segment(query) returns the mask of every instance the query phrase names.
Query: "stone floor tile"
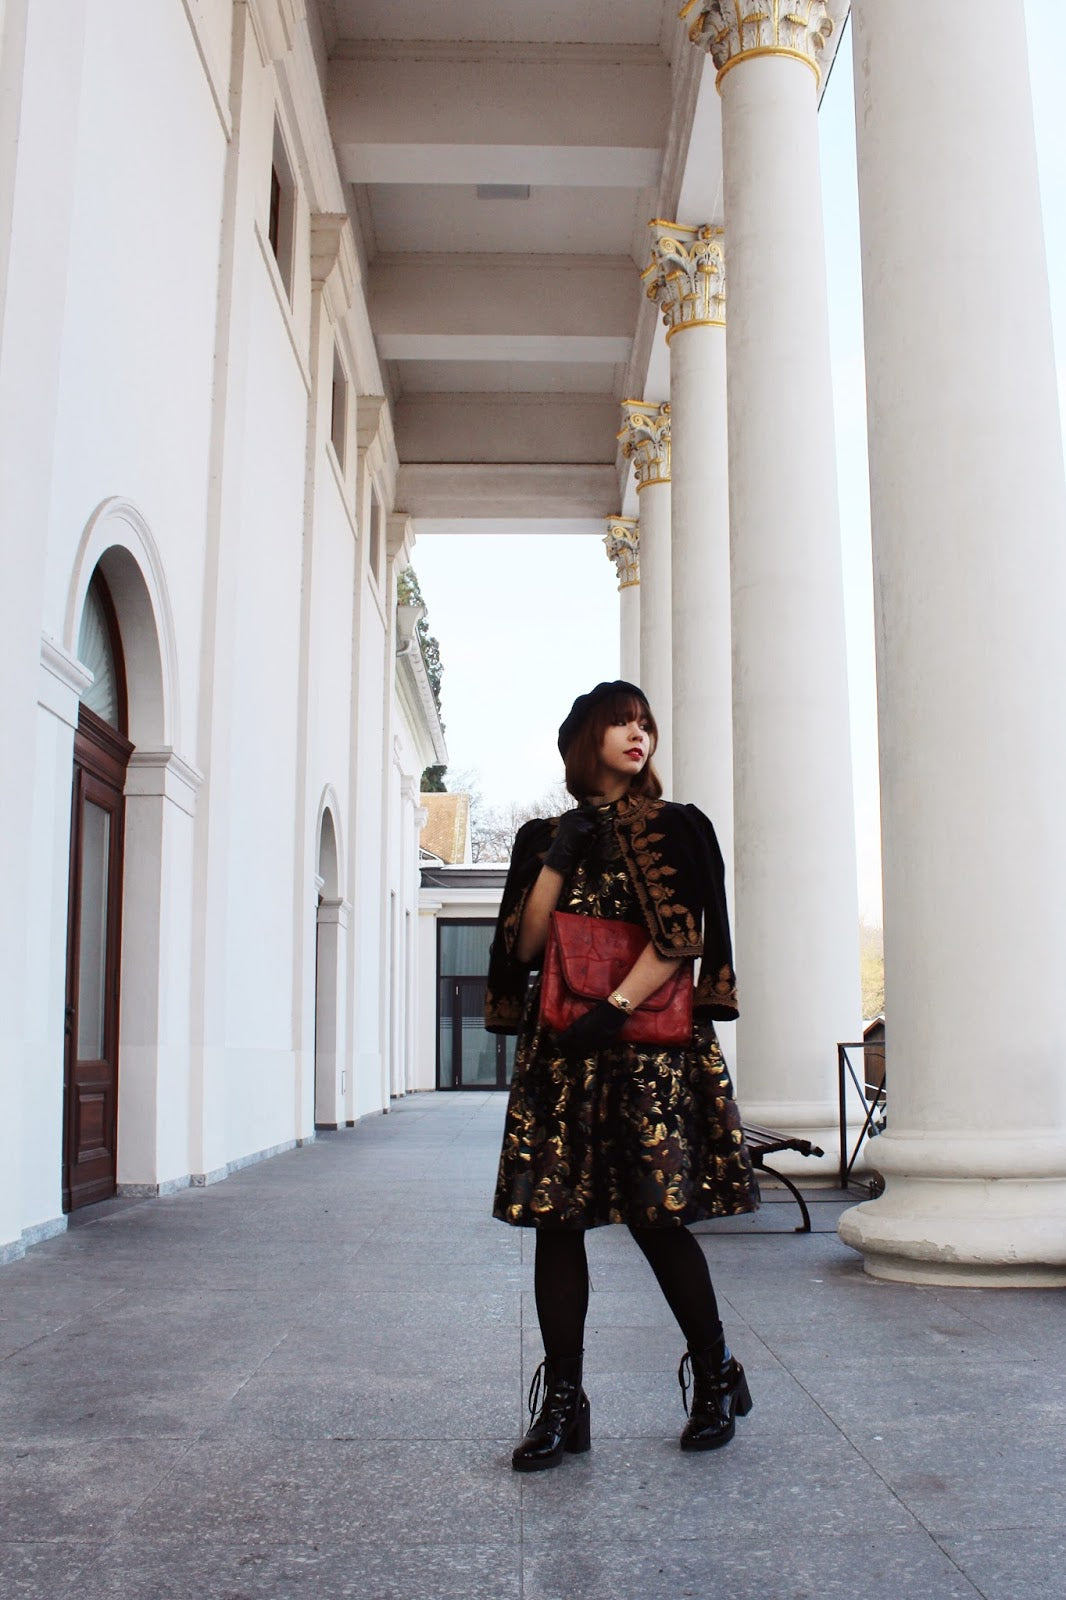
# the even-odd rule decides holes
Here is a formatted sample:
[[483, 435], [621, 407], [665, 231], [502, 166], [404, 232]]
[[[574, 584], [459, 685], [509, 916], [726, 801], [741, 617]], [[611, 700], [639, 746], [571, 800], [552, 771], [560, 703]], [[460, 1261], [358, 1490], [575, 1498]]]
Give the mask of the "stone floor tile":
[[62, 1326], [62, 1319], [21, 1317], [0, 1320], [0, 1362], [17, 1352], [24, 1350], [49, 1336]]
[[289, 1441], [248, 1438], [195, 1444], [127, 1521], [128, 1536], [173, 1548], [194, 1542], [316, 1547], [363, 1541], [445, 1545], [517, 1542], [520, 1478], [501, 1466], [506, 1446], [464, 1442], [405, 1442]]
[[47, 1355], [38, 1355], [39, 1345], [9, 1357], [0, 1370], [0, 1442], [36, 1441], [63, 1442], [112, 1439], [195, 1438], [228, 1403], [245, 1380], [237, 1371], [180, 1371], [160, 1365], [149, 1350], [140, 1352], [139, 1359], [121, 1364], [118, 1356], [104, 1371], [81, 1367], [72, 1359], [69, 1347], [50, 1340]]
[[[830, 1230], [793, 1234], [794, 1204], [776, 1194], [757, 1216], [697, 1228], [718, 1291], [728, 1338], [749, 1373], [755, 1406], [727, 1451], [689, 1457], [676, 1447], [683, 1416], [675, 1369], [684, 1344], [645, 1262], [624, 1228], [593, 1230], [586, 1372], [593, 1413], [593, 1451], [541, 1476], [514, 1475], [509, 1454], [525, 1425], [524, 1394], [541, 1353], [532, 1285], [535, 1233], [502, 1227], [489, 1216], [505, 1098], [481, 1095], [408, 1097], [392, 1113], [241, 1171], [222, 1184], [84, 1213], [70, 1230], [0, 1271], [0, 1464], [0, 1597], [174, 1600], [321, 1600], [365, 1594], [373, 1600], [519, 1600], [592, 1600], [714, 1595], [714, 1600], [913, 1599], [1043, 1600], [1061, 1566], [1066, 1486], [1066, 1333], [1059, 1292], [994, 1293], [879, 1283]], [[841, 1209], [825, 1192], [813, 1199], [818, 1230]]]
[[179, 1440], [121, 1440], [62, 1446], [29, 1441], [16, 1445], [0, 1444], [0, 1539], [7, 1541], [100, 1541], [112, 1536], [122, 1518], [136, 1508], [167, 1473], [180, 1461], [188, 1445]]
[[365, 1279], [353, 1274], [351, 1289], [339, 1283], [318, 1293], [309, 1303], [306, 1320], [318, 1322], [324, 1328], [340, 1328], [349, 1323], [354, 1330], [385, 1328], [390, 1330], [414, 1327], [429, 1332], [440, 1343], [442, 1329], [490, 1328], [501, 1326], [518, 1328], [523, 1316], [523, 1294], [520, 1288], [500, 1289], [492, 1279], [492, 1286], [462, 1294], [447, 1286], [430, 1292], [417, 1287], [378, 1289], [367, 1289]]
[[1034, 1414], [1016, 1416], [1005, 1426], [1002, 1411], [993, 1416], [976, 1412], [949, 1418], [916, 1419], [907, 1426], [887, 1426], [865, 1437], [851, 1436], [871, 1467], [928, 1530], [940, 1537], [980, 1530], [1061, 1529], [1066, 1525], [1066, 1436], [1061, 1419], [1043, 1420]]
[[334, 1374], [258, 1374], [246, 1383], [228, 1406], [219, 1408], [205, 1429], [205, 1438], [268, 1438], [290, 1440], [477, 1440], [510, 1436], [524, 1421], [513, 1376], [490, 1383], [476, 1373], [444, 1377], [430, 1367], [419, 1373], [371, 1373], [338, 1365]]
[[780, 1359], [795, 1378], [850, 1435], [863, 1438], [886, 1429], [943, 1418], [943, 1431], [950, 1430], [961, 1418], [985, 1415], [997, 1418], [999, 1429], [1007, 1434], [1019, 1425], [1020, 1414], [1053, 1408], [1066, 1424], [1066, 1393], [1059, 1384], [1047, 1381], [1034, 1363], [1009, 1363], [984, 1356], [914, 1354], [908, 1340], [902, 1354], [863, 1359], [851, 1347], [835, 1355], [821, 1347], [783, 1354]]
[[145, 1367], [209, 1372], [228, 1371], [243, 1376], [254, 1370], [303, 1319], [303, 1307], [273, 1297], [222, 1290], [179, 1291], [151, 1289], [143, 1291], [134, 1304], [128, 1297], [118, 1306], [110, 1302], [64, 1325], [26, 1356], [30, 1360], [86, 1367], [98, 1372], [115, 1363], [126, 1373]]
[[10, 1542], [0, 1538], [0, 1594], [7, 1600], [65, 1600], [76, 1592], [76, 1580], [92, 1558], [93, 1546], [66, 1541], [43, 1541]]
[[682, 1454], [675, 1439], [603, 1439], [586, 1455], [566, 1459], [561, 1468], [542, 1475], [523, 1496], [523, 1537], [534, 1542], [556, 1541], [561, 1547], [587, 1537], [590, 1528], [605, 1542], [640, 1541], [651, 1530], [666, 1541], [705, 1538], [713, 1531], [731, 1541], [748, 1535], [753, 1528], [772, 1529], [779, 1546], [785, 1549], [798, 1533], [830, 1537], [845, 1533], [916, 1532], [918, 1522], [844, 1438], [805, 1439], [802, 1450], [781, 1451], [773, 1439], [746, 1429], [741, 1418], [734, 1442], [723, 1451]]
[[1060, 1600], [1066, 1587], [1066, 1532], [1061, 1525], [1050, 1529], [1023, 1527], [1015, 1529], [1000, 1527], [944, 1537], [941, 1541], [946, 1552], [978, 1588], [984, 1600]]
[[41, 1245], [32, 1250], [27, 1257], [0, 1268], [0, 1322], [32, 1316], [53, 1319], [58, 1325], [89, 1310], [120, 1302], [126, 1290], [87, 1275], [71, 1272], [65, 1267], [58, 1270], [40, 1256], [47, 1246]]
[[425, 1375], [450, 1385], [471, 1377], [504, 1382], [513, 1381], [520, 1350], [518, 1326], [471, 1320], [450, 1323], [444, 1339], [433, 1315], [397, 1326], [381, 1321], [369, 1326], [354, 1321], [337, 1326], [321, 1324], [291, 1329], [281, 1338], [259, 1369], [259, 1376], [281, 1376], [287, 1373], [361, 1372], [384, 1379]]
[[873, 1533], [860, 1539], [841, 1537], [812, 1540], [792, 1537], [786, 1547], [765, 1541], [765, 1530], [753, 1522], [746, 1534], [726, 1540], [706, 1537], [685, 1542], [660, 1540], [649, 1527], [643, 1542], [612, 1542], [586, 1536], [569, 1549], [526, 1543], [524, 1600], [659, 1600], [813, 1600], [915, 1600], [981, 1600], [980, 1592], [929, 1538], [919, 1533]]
[[441, 1543], [414, 1545], [402, 1540], [374, 1540], [321, 1547], [223, 1544], [193, 1538], [187, 1546], [159, 1548], [151, 1541], [126, 1541], [98, 1552], [81, 1576], [86, 1591], [97, 1600], [188, 1600], [193, 1594], [214, 1600], [520, 1600], [519, 1558], [516, 1546]]

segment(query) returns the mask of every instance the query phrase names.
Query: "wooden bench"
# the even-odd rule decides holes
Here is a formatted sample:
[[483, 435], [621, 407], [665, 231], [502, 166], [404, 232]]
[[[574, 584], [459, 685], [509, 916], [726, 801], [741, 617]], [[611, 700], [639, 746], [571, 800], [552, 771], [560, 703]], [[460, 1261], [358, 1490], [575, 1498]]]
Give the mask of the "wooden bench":
[[802, 1215], [802, 1223], [793, 1231], [802, 1232], [811, 1232], [811, 1222], [808, 1207], [796, 1184], [788, 1177], [767, 1164], [765, 1157], [783, 1151], [793, 1151], [805, 1156], [823, 1157], [825, 1151], [808, 1140], [790, 1137], [776, 1131], [744, 1121], [742, 1127], [744, 1138], [751, 1155], [753, 1165], [757, 1170], [765, 1172], [789, 1190], [799, 1207]]

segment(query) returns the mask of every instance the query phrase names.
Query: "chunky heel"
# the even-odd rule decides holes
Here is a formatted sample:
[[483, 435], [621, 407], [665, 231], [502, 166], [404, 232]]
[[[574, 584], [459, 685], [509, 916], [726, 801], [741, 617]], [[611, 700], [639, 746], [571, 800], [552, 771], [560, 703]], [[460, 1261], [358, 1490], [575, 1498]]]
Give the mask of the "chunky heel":
[[590, 1406], [582, 1387], [582, 1357], [545, 1360], [534, 1375], [528, 1399], [531, 1424], [524, 1438], [512, 1454], [512, 1469], [522, 1472], [540, 1471], [557, 1466], [565, 1453], [579, 1454], [588, 1451], [591, 1445]]
[[573, 1426], [570, 1431], [565, 1446], [566, 1453], [577, 1454], [587, 1452], [591, 1447], [591, 1425], [590, 1404], [586, 1395], [582, 1394], [581, 1403]]
[[[702, 1451], [719, 1448], [729, 1443], [734, 1436], [737, 1416], [747, 1416], [753, 1404], [744, 1370], [721, 1341], [716, 1345], [702, 1351], [684, 1353], [678, 1371], [678, 1378], [688, 1419], [680, 1441], [681, 1450]], [[688, 1372], [691, 1372], [692, 1394], [691, 1408], [688, 1397]]]

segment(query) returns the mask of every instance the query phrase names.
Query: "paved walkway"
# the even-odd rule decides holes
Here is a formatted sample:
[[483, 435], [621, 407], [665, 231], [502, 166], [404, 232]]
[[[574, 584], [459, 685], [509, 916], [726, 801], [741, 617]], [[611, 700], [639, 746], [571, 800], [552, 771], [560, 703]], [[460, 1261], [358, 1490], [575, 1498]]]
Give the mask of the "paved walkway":
[[1060, 1600], [1066, 1589], [1066, 1299], [1061, 1292], [937, 1291], [874, 1283], [831, 1231], [840, 1206], [822, 1197], [812, 1237], [794, 1236], [792, 1204], [774, 1200], [755, 1218], [701, 1229], [724, 1302], [729, 1340], [748, 1368], [755, 1408], [724, 1452], [682, 1457], [675, 1444], [682, 1418], [674, 1373], [682, 1346], [643, 1262], [622, 1229], [600, 1230], [589, 1243], [595, 1283], [586, 1345], [594, 1450], [544, 1475], [511, 1473], [508, 1450], [522, 1431], [525, 1388], [540, 1355], [531, 1301], [530, 1238], [487, 1217], [504, 1103], [496, 1094], [412, 1097], [387, 1116], [244, 1171], [219, 1186], [146, 1202], [119, 1202], [0, 1271], [0, 1596], [110, 1600], [631, 1600], [917, 1600]]

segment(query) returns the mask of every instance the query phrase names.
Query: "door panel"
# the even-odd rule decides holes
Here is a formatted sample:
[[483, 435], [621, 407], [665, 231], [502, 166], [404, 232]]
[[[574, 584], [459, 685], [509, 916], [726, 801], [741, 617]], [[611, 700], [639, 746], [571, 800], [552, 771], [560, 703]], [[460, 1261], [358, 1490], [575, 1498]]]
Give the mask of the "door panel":
[[491, 1034], [484, 1028], [485, 977], [442, 977], [439, 981], [438, 1087], [442, 1089], [479, 1088], [507, 1088], [513, 1062], [515, 1039]]
[[115, 1192], [117, 1172], [118, 1037], [124, 799], [122, 781], [131, 746], [111, 729], [83, 710], [76, 740], [72, 805], [70, 892], [68, 928], [63, 1203], [67, 1211], [106, 1198]]

